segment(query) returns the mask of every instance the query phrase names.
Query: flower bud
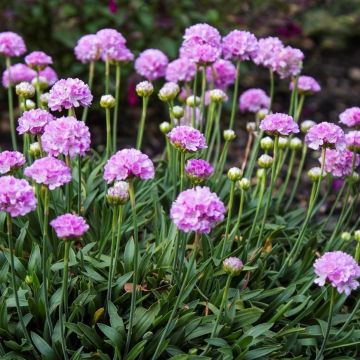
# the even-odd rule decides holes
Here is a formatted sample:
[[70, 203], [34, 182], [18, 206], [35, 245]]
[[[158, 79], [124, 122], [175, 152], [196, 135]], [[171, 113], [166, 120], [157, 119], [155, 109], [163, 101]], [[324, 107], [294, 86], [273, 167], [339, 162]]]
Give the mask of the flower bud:
[[148, 97], [153, 93], [154, 89], [152, 84], [148, 81], [142, 81], [136, 85], [136, 92], [139, 97]]
[[319, 167], [313, 167], [308, 171], [308, 175], [311, 181], [315, 182], [316, 181], [320, 180], [321, 176], [321, 168]]
[[302, 122], [300, 126], [301, 132], [305, 134], [309, 131], [308, 130], [316, 124], [314, 121], [310, 120], [306, 120]]
[[20, 106], [22, 111], [24, 111], [31, 110], [36, 108], [36, 106], [35, 102], [29, 99], [26, 99], [25, 103], [25, 107], [23, 103], [22, 102]]
[[236, 137], [236, 135], [234, 131], [230, 129], [228, 129], [223, 131], [223, 136], [225, 141], [231, 141], [235, 139]]
[[273, 163], [273, 158], [270, 156], [266, 154], [264, 154], [260, 156], [258, 160], [258, 165], [262, 168], [266, 169], [271, 167]]
[[239, 258], [235, 257], [229, 257], [223, 261], [223, 270], [228, 274], [232, 276], [236, 276], [239, 275], [244, 266], [242, 261]]
[[29, 83], [24, 81], [25, 82], [22, 82], [17, 85], [16, 86], [16, 94], [19, 96], [27, 99], [33, 97], [35, 93], [35, 89], [34, 86]]
[[286, 137], [279, 137], [279, 149], [283, 150], [287, 148], [289, 144], [289, 139]]
[[291, 139], [290, 142], [289, 146], [291, 150], [298, 151], [296, 150], [301, 150], [303, 145], [302, 140], [296, 137], [295, 137]]
[[260, 121], [264, 119], [266, 115], [270, 114], [268, 113], [270, 112], [266, 109], [260, 109], [257, 113], [257, 117]]
[[29, 149], [29, 154], [32, 156], [36, 158], [40, 156], [41, 154], [41, 150], [40, 146], [38, 142], [33, 142], [35, 143], [30, 144]]
[[108, 189], [106, 197], [107, 201], [112, 205], [123, 205], [128, 201], [129, 197], [129, 185], [127, 182], [123, 181], [117, 181], [113, 186]]
[[255, 132], [256, 130], [256, 123], [254, 122], [248, 122], [246, 125], [246, 130], [249, 132]]
[[272, 150], [274, 145], [274, 142], [272, 138], [268, 136], [267, 136], [263, 138], [262, 138], [260, 142], [260, 146], [262, 150], [268, 151]]
[[196, 96], [195, 98], [192, 94], [191, 96], [187, 97], [186, 101], [186, 105], [190, 107], [196, 107], [200, 105], [200, 103], [201, 99], [198, 97]]
[[209, 93], [210, 101], [214, 103], [223, 103], [225, 100], [226, 102], [228, 98], [226, 94], [223, 90], [219, 89], [212, 89], [214, 90], [210, 90]]
[[256, 175], [257, 179], [262, 179], [266, 174], [266, 173], [265, 169], [261, 168], [262, 169], [257, 169]]
[[183, 107], [181, 106], [174, 106], [172, 110], [173, 114], [176, 119], [180, 119], [184, 116], [184, 112], [185, 112]]
[[26, 275], [25, 279], [25, 283], [28, 285], [34, 284], [33, 283], [33, 276], [29, 275]]
[[42, 76], [39, 76], [38, 80], [36, 77], [32, 80], [32, 85], [35, 87], [37, 87], [38, 84], [41, 90], [44, 90], [48, 88], [49, 86], [48, 82], [46, 78]]
[[228, 170], [227, 176], [230, 180], [235, 182], [236, 181], [240, 180], [243, 175], [243, 171], [239, 168], [235, 167], [233, 167]]
[[342, 232], [341, 237], [342, 240], [345, 241], [350, 241], [351, 239], [351, 235], [350, 233], [345, 231], [346, 232]]
[[158, 96], [161, 101], [168, 102], [174, 100], [180, 91], [179, 85], [173, 82], [167, 82], [169, 83], [165, 83], [163, 87], [160, 90], [158, 94]]
[[352, 183], [356, 183], [358, 182], [360, 177], [358, 173], [354, 171], [353, 172], [353, 173], [348, 176], [348, 180]]
[[171, 129], [171, 124], [168, 122], [162, 122], [159, 126], [160, 130], [163, 134], [167, 134]]
[[47, 106], [48, 104], [49, 97], [49, 93], [47, 92], [40, 95], [40, 102], [42, 106]]
[[108, 94], [109, 95], [102, 95], [100, 101], [100, 106], [103, 108], [113, 108], [115, 105], [116, 101], [114, 97], [112, 95]]
[[242, 178], [238, 183], [239, 188], [244, 191], [248, 191], [251, 185], [251, 183], [249, 179], [247, 178]]
[[354, 238], [356, 241], [360, 242], [360, 230], [355, 230], [354, 234]]

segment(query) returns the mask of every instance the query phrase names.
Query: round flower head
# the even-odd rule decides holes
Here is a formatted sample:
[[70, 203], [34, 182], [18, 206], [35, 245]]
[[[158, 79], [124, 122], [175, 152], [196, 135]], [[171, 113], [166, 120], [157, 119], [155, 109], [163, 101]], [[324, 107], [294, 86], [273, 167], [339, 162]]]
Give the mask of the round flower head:
[[51, 57], [45, 53], [41, 51], [35, 51], [28, 54], [25, 58], [25, 63], [31, 68], [35, 69], [39, 71], [43, 69], [47, 66], [52, 64], [54, 62], [53, 61]]
[[23, 55], [26, 51], [26, 47], [22, 37], [17, 34], [13, 32], [4, 32], [0, 33], [0, 55], [2, 55], [8, 57], [20, 56]]
[[127, 182], [123, 181], [117, 181], [113, 186], [108, 189], [106, 197], [108, 202], [112, 205], [123, 205], [128, 201], [129, 197], [129, 185]]
[[268, 37], [266, 38], [262, 38], [258, 40], [258, 50], [256, 55], [253, 60], [255, 64], [268, 68], [274, 71], [275, 69], [275, 59], [276, 55], [283, 47], [283, 43], [276, 37]]
[[33, 110], [25, 111], [23, 114], [18, 120], [18, 125], [17, 130], [20, 135], [25, 133], [29, 133], [33, 135], [39, 135], [43, 134], [46, 125], [54, 120], [54, 116], [45, 110], [39, 109], [31, 109]]
[[25, 158], [23, 154], [17, 151], [2, 151], [4, 152], [0, 152], [0, 174], [3, 175], [11, 172], [20, 168], [24, 165], [26, 161]]
[[[39, 77], [41, 81], [42, 78], [46, 80], [48, 86], [52, 86], [56, 82], [58, 81], [58, 77], [57, 74], [53, 68], [49, 66], [48, 66], [39, 72]], [[35, 76], [33, 80], [37, 78]]]
[[360, 107], [353, 107], [347, 109], [339, 115], [340, 120], [339, 122], [349, 127], [359, 127], [360, 125]]
[[231, 62], [227, 60], [219, 59], [210, 67], [207, 68], [206, 73], [206, 78], [209, 83], [213, 83], [215, 87], [224, 90], [230, 85], [235, 82], [236, 74], [236, 68]]
[[233, 30], [227, 35], [223, 38], [222, 43], [222, 47], [223, 57], [226, 59], [230, 59], [238, 61], [249, 60], [255, 58], [257, 54], [258, 50], [258, 43], [256, 38], [251, 32], [237, 30]]
[[158, 94], [158, 96], [161, 101], [168, 102], [174, 100], [180, 91], [180, 89], [177, 83], [171, 82], [166, 82], [160, 90]]
[[65, 184], [71, 181], [71, 171], [69, 167], [62, 161], [52, 157], [48, 156], [34, 161], [34, 162], [31, 166], [27, 167], [24, 171], [25, 176], [30, 178], [38, 184], [42, 184], [48, 186], [50, 190], [52, 190]]
[[360, 283], [356, 280], [360, 275], [360, 268], [359, 266], [353, 257], [341, 251], [336, 251], [332, 252], [327, 252], [314, 262], [314, 271], [317, 276], [314, 282], [320, 286], [324, 286], [326, 282], [330, 283], [332, 287], [336, 288], [339, 293], [345, 293], [346, 295], [350, 295], [351, 291], [357, 289]]
[[268, 109], [270, 105], [270, 99], [265, 92], [261, 89], [249, 89], [242, 93], [239, 99], [239, 109], [243, 112], [247, 111], [249, 112], [256, 113], [262, 109]]
[[32, 211], [36, 209], [37, 201], [33, 189], [27, 181], [23, 179], [18, 179], [12, 176], [2, 176], [0, 179], [0, 210], [9, 213], [12, 217], [23, 216]]
[[322, 122], [311, 127], [308, 131], [305, 137], [305, 142], [307, 146], [314, 150], [318, 150], [320, 147], [335, 148], [339, 150], [345, 148], [345, 136], [343, 130], [338, 126], [332, 123], [326, 122]]
[[136, 92], [138, 96], [143, 97], [148, 97], [153, 93], [154, 89], [154, 88], [151, 82], [147, 81], [142, 81], [136, 85]]
[[87, 63], [95, 61], [99, 59], [101, 54], [101, 46], [100, 41], [98, 36], [94, 34], [90, 34], [81, 37], [78, 41], [76, 47], [75, 45], [74, 51], [76, 58], [83, 63]]
[[356, 131], [351, 131], [345, 135], [345, 139], [347, 148], [352, 151], [355, 152], [360, 152], [360, 131], [358, 130]]
[[280, 113], [270, 114], [265, 116], [265, 118], [261, 122], [259, 128], [268, 134], [274, 135], [278, 135], [287, 136], [299, 132], [299, 127], [294, 121], [292, 117], [286, 114]]
[[[352, 170], [353, 153], [351, 151], [345, 150], [328, 149], [326, 152], [325, 159], [324, 169], [327, 173], [331, 173], [334, 177], [338, 177], [342, 178], [343, 177], [351, 174]], [[360, 159], [357, 155], [355, 162], [355, 167], [359, 165]], [[321, 158], [319, 158], [320, 165], [322, 161]]]
[[196, 70], [196, 66], [193, 62], [186, 58], [179, 58], [169, 63], [166, 69], [165, 79], [170, 82], [176, 82], [174, 83], [183, 82], [189, 82], [194, 78]]
[[223, 90], [219, 89], [214, 89], [210, 90], [207, 90], [205, 93], [205, 105], [209, 105], [211, 102], [219, 104], [228, 101], [228, 97], [226, 93]]
[[83, 217], [71, 214], [65, 214], [59, 216], [50, 222], [50, 224], [53, 228], [58, 238], [65, 240], [70, 240], [80, 238], [88, 231], [89, 227], [84, 218]]
[[190, 126], [177, 126], [170, 131], [167, 135], [172, 145], [176, 148], [182, 151], [187, 152], [195, 152], [202, 149], [207, 148], [206, 141], [204, 135], [198, 130]]
[[[297, 81], [297, 89], [299, 94], [307, 95], [311, 95], [320, 91], [321, 89], [320, 85], [319, 84], [313, 77], [309, 76], [300, 76]], [[289, 85], [289, 89], [293, 91], [294, 85], [294, 81], [291, 81]]]
[[215, 223], [223, 220], [226, 210], [224, 204], [215, 193], [212, 193], [208, 187], [203, 187], [197, 186], [197, 187], [181, 192], [173, 203], [170, 212], [170, 217], [179, 230], [186, 232], [194, 231], [200, 233], [209, 233], [215, 225]]
[[188, 160], [185, 167], [185, 171], [187, 175], [191, 180], [194, 183], [198, 184], [204, 181], [210, 177], [213, 173], [214, 169], [209, 162], [206, 161], [201, 159], [190, 159], [192, 160]]
[[83, 156], [90, 148], [90, 132], [87, 126], [81, 121], [76, 120], [76, 118], [70, 116], [68, 117], [62, 117], [54, 121], [52, 121], [46, 125], [44, 132], [41, 138], [44, 151], [45, 151], [51, 156], [57, 156], [61, 154], [65, 156], [69, 156], [72, 158], [77, 155]]
[[21, 97], [25, 98], [25, 99], [33, 97], [35, 94], [35, 89], [33, 85], [27, 82], [22, 82], [18, 84], [17, 84], [15, 88], [15, 91], [18, 96]]
[[36, 72], [24, 64], [18, 63], [19, 64], [15, 64], [10, 67], [10, 77], [9, 74], [9, 70], [7, 69], [3, 72], [2, 77], [2, 83], [5, 88], [8, 88], [10, 83], [10, 79], [11, 79], [11, 83], [14, 85], [18, 84], [22, 82], [31, 82], [34, 77], [36, 77]]
[[293, 48], [289, 46], [286, 46], [281, 49], [276, 55], [274, 59], [274, 69], [282, 80], [283, 79], [290, 77], [299, 75], [301, 71], [302, 67], [302, 62], [304, 58], [304, 54], [298, 49]]
[[157, 49], [147, 49], [141, 53], [135, 62], [135, 68], [138, 74], [146, 78], [147, 80], [152, 81], [165, 76], [166, 70], [168, 63], [168, 58], [164, 53]]
[[223, 268], [225, 272], [231, 275], [235, 276], [239, 274], [244, 266], [242, 261], [239, 258], [235, 257], [229, 257], [223, 261]]
[[104, 169], [104, 178], [108, 183], [112, 183], [116, 180], [125, 180], [133, 177], [137, 177], [143, 180], [153, 179], [155, 172], [153, 163], [147, 155], [136, 149], [123, 149], [114, 154], [107, 162]]
[[110, 61], [115, 60], [119, 57], [119, 53], [125, 48], [126, 40], [121, 33], [114, 29], [102, 29], [96, 33], [100, 46], [101, 53], [101, 57], [103, 61], [110, 60]]
[[66, 109], [75, 108], [81, 106], [87, 107], [91, 104], [93, 97], [87, 84], [85, 84], [82, 80], [70, 78], [66, 79], [62, 79], [56, 82], [50, 90], [49, 92], [48, 107], [53, 111], [60, 111]]

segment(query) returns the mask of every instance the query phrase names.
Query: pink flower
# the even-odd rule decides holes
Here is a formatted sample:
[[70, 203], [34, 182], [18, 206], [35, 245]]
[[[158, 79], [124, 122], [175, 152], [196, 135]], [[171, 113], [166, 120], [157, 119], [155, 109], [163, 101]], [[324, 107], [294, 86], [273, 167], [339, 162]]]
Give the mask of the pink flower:
[[2, 151], [4, 152], [0, 152], [0, 173], [1, 175], [9, 173], [20, 168], [24, 165], [26, 161], [24, 155], [21, 153], [17, 151]]
[[54, 69], [49, 66], [48, 66], [39, 72], [39, 75], [40, 79], [43, 78], [45, 79], [49, 86], [51, 86], [56, 82], [58, 81], [58, 77]]
[[0, 210], [9, 213], [12, 217], [23, 216], [32, 211], [36, 209], [37, 201], [33, 189], [27, 181], [23, 179], [18, 179], [12, 176], [2, 176], [0, 179]]
[[166, 70], [168, 63], [168, 58], [164, 53], [157, 49], [147, 49], [141, 53], [135, 62], [135, 66], [136, 72], [140, 75], [144, 77], [149, 81], [152, 81], [165, 76]]
[[360, 126], [360, 107], [352, 107], [347, 109], [339, 115], [340, 120], [339, 122], [349, 127], [356, 127]]
[[336, 251], [332, 252], [327, 252], [314, 262], [314, 270], [317, 277], [314, 282], [320, 286], [324, 286], [326, 282], [330, 283], [332, 287], [336, 288], [339, 293], [345, 292], [346, 295], [350, 295], [351, 291], [359, 287], [359, 283], [356, 278], [360, 277], [360, 268], [353, 257], [341, 251]]
[[[297, 85], [298, 94], [311, 95], [320, 91], [321, 89], [320, 85], [319, 84], [313, 77], [309, 76], [301, 76], [298, 78]], [[294, 81], [291, 81], [289, 85], [289, 89], [293, 91], [294, 85]]]
[[50, 90], [48, 104], [49, 108], [53, 111], [60, 111], [63, 109], [68, 109], [77, 107], [82, 106], [86, 107], [90, 105], [92, 101], [93, 97], [87, 84], [80, 80], [76, 78], [69, 78], [67, 79], [62, 79], [56, 82]]
[[177, 82], [187, 82], [191, 81], [194, 77], [196, 71], [196, 67], [194, 63], [186, 58], [179, 58], [169, 63], [166, 70], [166, 74], [165, 77], [167, 81], [179, 83]]
[[223, 38], [222, 43], [222, 47], [223, 57], [228, 60], [233, 60], [240, 61], [249, 60], [255, 58], [257, 54], [258, 50], [258, 43], [256, 37], [252, 33], [245, 31], [233, 30], [227, 35]]
[[136, 149], [123, 149], [114, 154], [107, 162], [104, 169], [104, 178], [109, 184], [116, 180], [125, 180], [133, 177], [137, 177], [143, 180], [153, 179], [155, 172], [153, 163], [147, 155]]
[[191, 159], [187, 161], [185, 168], [185, 172], [193, 182], [198, 183], [200, 183], [208, 178], [213, 174], [214, 170], [210, 163], [204, 160], [200, 159]]
[[26, 52], [26, 47], [23, 39], [17, 34], [13, 32], [4, 32], [0, 33], [0, 55], [3, 55], [7, 57], [21, 56], [22, 55]]
[[321, 147], [334, 148], [340, 150], [345, 148], [345, 136], [343, 130], [338, 126], [332, 123], [326, 122], [322, 122], [311, 127], [308, 131], [305, 137], [305, 142], [312, 150], [317, 150]]
[[261, 89], [249, 89], [242, 93], [239, 99], [239, 109], [243, 112], [247, 111], [255, 113], [263, 109], [268, 109], [270, 105], [270, 99], [265, 92]]
[[76, 58], [83, 63], [87, 63], [95, 61], [99, 59], [101, 54], [101, 46], [99, 36], [94, 34], [90, 34], [81, 37], [78, 41], [76, 47], [75, 45], [74, 51]]
[[59, 216], [50, 222], [50, 224], [53, 228], [58, 238], [66, 240], [80, 238], [88, 231], [89, 227], [84, 218], [80, 216], [71, 214], [65, 214]]
[[[325, 156], [325, 161], [324, 168], [327, 173], [331, 173], [335, 177], [339, 177], [341, 178], [351, 174], [352, 170], [353, 153], [347, 150], [343, 150], [327, 149]], [[360, 157], [358, 155], [355, 162], [355, 167], [359, 165], [360, 161]], [[321, 162], [321, 158], [319, 158], [320, 164]]]
[[185, 152], [195, 152], [202, 149], [207, 148], [206, 141], [204, 135], [198, 130], [190, 126], [177, 126], [170, 131], [167, 135], [172, 145], [178, 149]]
[[126, 48], [126, 40], [121, 33], [114, 29], [102, 29], [96, 33], [100, 45], [101, 53], [101, 57], [104, 62], [107, 59], [112, 62], [120, 62], [133, 60], [133, 56], [131, 52]]
[[280, 113], [270, 114], [265, 116], [265, 118], [261, 122], [259, 127], [268, 134], [273, 135], [278, 135], [287, 136], [299, 132], [299, 127], [294, 121], [292, 117], [286, 114]]
[[275, 69], [275, 59], [278, 52], [284, 47], [282, 42], [276, 37], [269, 37], [265, 38], [258, 39], [258, 50], [256, 55], [253, 60], [255, 64], [263, 66], [270, 69], [274, 71]]
[[289, 46], [285, 46], [279, 51], [274, 58], [274, 71], [279, 75], [281, 79], [299, 75], [302, 69], [302, 62], [304, 58], [304, 54], [298, 49], [293, 48]]
[[348, 149], [354, 152], [360, 152], [360, 131], [358, 130], [356, 131], [351, 131], [345, 135], [345, 139], [346, 145]]
[[49, 123], [55, 119], [50, 113], [45, 110], [39, 109], [31, 109], [33, 110], [25, 111], [23, 114], [18, 120], [18, 125], [17, 130], [20, 135], [25, 133], [29, 133], [33, 135], [39, 135], [43, 134], [45, 126]]
[[22, 82], [31, 82], [36, 75], [36, 72], [24, 64], [20, 63], [13, 65], [10, 68], [10, 77], [9, 75], [9, 71], [8, 69], [3, 72], [2, 77], [2, 83], [5, 88], [9, 88], [10, 79], [11, 77], [12, 84], [15, 85]]
[[48, 156], [34, 161], [34, 162], [31, 166], [27, 167], [24, 171], [25, 176], [30, 178], [38, 184], [42, 184], [48, 186], [50, 190], [52, 190], [65, 184], [71, 181], [71, 169], [62, 161], [52, 157]]
[[170, 217], [179, 230], [186, 232], [194, 231], [200, 233], [209, 233], [215, 225], [215, 223], [223, 220], [226, 210], [224, 204], [215, 193], [212, 193], [208, 187], [203, 187], [197, 186], [197, 187], [181, 192], [171, 206]]
[[41, 51], [35, 51], [28, 54], [25, 58], [25, 63], [31, 68], [38, 70], [38, 71], [43, 69], [47, 66], [52, 64], [53, 62], [52, 58], [45, 53]]
[[81, 121], [76, 120], [76, 118], [70, 116], [68, 117], [62, 117], [54, 121], [52, 121], [46, 125], [45, 130], [41, 138], [44, 151], [45, 151], [52, 156], [57, 156], [61, 154], [72, 158], [77, 155], [83, 156], [90, 148], [90, 132], [87, 126]]
[[219, 59], [211, 66], [207, 67], [206, 72], [206, 78], [209, 83], [213, 83], [215, 87], [224, 90], [230, 85], [235, 82], [236, 74], [236, 68], [230, 61]]

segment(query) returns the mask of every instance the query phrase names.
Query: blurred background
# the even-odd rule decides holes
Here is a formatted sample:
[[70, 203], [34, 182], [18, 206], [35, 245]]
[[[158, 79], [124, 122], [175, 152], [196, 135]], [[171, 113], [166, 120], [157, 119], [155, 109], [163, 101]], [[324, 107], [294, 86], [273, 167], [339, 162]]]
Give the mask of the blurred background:
[[[319, 121], [336, 121], [339, 113], [347, 107], [359, 105], [360, 83], [360, 0], [302, 0], [297, 1], [275, 0], [196, 0], [155, 0], [149, 1], [127, 0], [61, 0], [0, 0], [0, 31], [12, 30], [23, 36], [29, 51], [42, 50], [53, 56], [54, 65], [59, 77], [79, 77], [86, 81], [88, 68], [75, 60], [73, 49], [78, 39], [83, 35], [107, 27], [115, 28], [126, 37], [128, 46], [136, 55], [142, 50], [152, 47], [161, 49], [172, 59], [176, 58], [178, 49], [185, 28], [195, 23], [206, 22], [218, 28], [222, 35], [235, 28], [249, 30], [259, 37], [274, 35], [280, 37], [284, 43], [301, 49], [305, 54], [303, 74], [314, 76], [321, 83], [322, 92], [308, 99], [304, 107], [303, 118], [309, 118]], [[124, 143], [130, 142], [135, 132], [140, 110], [134, 90], [136, 84], [140, 79], [134, 72], [132, 63], [123, 68], [120, 133]], [[147, 146], [151, 152], [160, 147], [162, 140], [158, 130], [158, 123], [168, 119], [163, 105], [153, 95], [150, 106]], [[103, 64], [99, 63], [97, 67], [94, 94], [94, 110], [89, 113], [95, 144], [100, 144], [104, 129], [104, 116], [96, 106], [103, 90]], [[250, 87], [268, 88], [267, 70], [246, 64], [242, 67], [241, 92]], [[5, 148], [9, 138], [8, 129], [6, 92], [3, 88], [0, 92], [0, 114], [1, 145]], [[289, 98], [287, 81], [278, 81], [274, 109], [280, 111], [287, 111]], [[247, 115], [239, 115], [238, 126], [243, 129]], [[5, 64], [1, 63], [0, 70], [4, 70]], [[239, 141], [239, 150], [243, 145], [243, 141]]]

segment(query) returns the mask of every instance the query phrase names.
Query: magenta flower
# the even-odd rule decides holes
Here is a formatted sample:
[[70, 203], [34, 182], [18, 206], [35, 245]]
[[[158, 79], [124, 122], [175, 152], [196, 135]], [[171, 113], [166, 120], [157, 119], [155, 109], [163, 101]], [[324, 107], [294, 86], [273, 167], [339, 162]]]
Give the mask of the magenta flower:
[[101, 53], [101, 57], [103, 61], [109, 60], [110, 61], [124, 61], [125, 57], [127, 59], [132, 55], [130, 51], [126, 48], [126, 40], [121, 33], [114, 29], [102, 29], [96, 33], [100, 45]]
[[32, 211], [36, 209], [37, 201], [33, 189], [27, 181], [23, 179], [18, 179], [12, 176], [2, 176], [0, 179], [0, 210], [9, 213], [12, 217], [23, 216]]
[[99, 36], [92, 34], [87, 35], [83, 36], [78, 40], [77, 44], [74, 49], [74, 52], [77, 59], [78, 60], [85, 64], [91, 62], [96, 61], [100, 58], [101, 52], [101, 46]]
[[286, 46], [281, 49], [276, 55], [274, 59], [274, 70], [280, 77], [282, 79], [299, 75], [302, 69], [302, 63], [304, 58], [304, 54], [298, 49], [293, 48], [289, 46]]
[[57, 74], [53, 68], [49, 66], [48, 66], [39, 72], [39, 76], [41, 78], [39, 79], [44, 78], [50, 87], [51, 86], [56, 82], [58, 81], [58, 77]]
[[265, 116], [265, 117], [261, 122], [259, 128], [268, 134], [273, 135], [278, 135], [287, 136], [296, 133], [300, 131], [298, 126], [295, 122], [292, 117], [286, 114], [279, 113], [270, 114]]
[[76, 118], [70, 116], [68, 117], [62, 117], [54, 121], [52, 121], [45, 126], [44, 132], [41, 138], [44, 151], [45, 151], [51, 156], [57, 156], [61, 154], [65, 156], [69, 156], [72, 158], [77, 155], [83, 156], [90, 148], [90, 132], [88, 127], [81, 121], [76, 120]]
[[26, 52], [26, 47], [23, 38], [17, 34], [13, 32], [4, 32], [0, 33], [0, 55], [3, 55], [7, 57], [21, 56], [22, 55]]
[[351, 131], [345, 135], [345, 139], [346, 145], [348, 149], [354, 152], [360, 152], [360, 131], [358, 130], [356, 131]]
[[[313, 77], [309, 76], [301, 76], [298, 78], [297, 85], [297, 89], [299, 94], [307, 95], [311, 95], [320, 91], [321, 89], [320, 85], [319, 84]], [[294, 81], [291, 81], [289, 85], [289, 89], [293, 91], [294, 85]]]
[[53, 111], [60, 111], [63, 109], [68, 109], [77, 107], [82, 106], [86, 107], [90, 105], [92, 101], [93, 97], [87, 84], [85, 84], [82, 80], [75, 78], [69, 78], [65, 79], [62, 79], [56, 82], [50, 90], [48, 104], [49, 108]]
[[266, 38], [262, 38], [258, 40], [258, 50], [256, 55], [253, 59], [254, 63], [261, 66], [268, 68], [274, 71], [275, 69], [275, 62], [276, 56], [280, 51], [284, 47], [282, 42], [276, 37], [268, 37]]
[[[353, 154], [351, 151], [345, 150], [328, 149], [326, 152], [325, 159], [324, 169], [326, 172], [331, 174], [335, 177], [341, 178], [350, 175], [352, 172], [352, 168]], [[355, 167], [359, 165], [360, 161], [360, 157], [358, 155], [355, 162]], [[323, 159], [319, 158], [320, 165]]]
[[49, 156], [34, 161], [32, 165], [24, 169], [24, 175], [30, 178], [37, 183], [48, 186], [50, 190], [52, 190], [65, 184], [71, 181], [71, 169], [62, 161], [58, 159]]
[[9, 88], [10, 78], [13, 85], [20, 84], [18, 83], [25, 82], [31, 82], [36, 75], [36, 72], [24, 64], [20, 63], [13, 65], [10, 68], [10, 77], [9, 75], [9, 71], [8, 69], [3, 72], [2, 77], [2, 83], [5, 88]]
[[45, 110], [39, 109], [31, 109], [33, 110], [25, 111], [23, 114], [18, 120], [18, 125], [17, 130], [20, 135], [25, 133], [29, 133], [33, 135], [39, 135], [43, 134], [45, 126], [49, 123], [55, 119], [50, 113]]
[[258, 43], [256, 37], [252, 33], [245, 31], [233, 30], [223, 38], [222, 43], [222, 49], [223, 57], [228, 60], [234, 60], [239, 61], [250, 60], [256, 57], [258, 50]]
[[135, 62], [135, 66], [136, 72], [140, 75], [144, 77], [149, 81], [152, 81], [165, 76], [166, 70], [168, 63], [168, 59], [166, 55], [161, 51], [157, 49], [147, 49], [141, 53]]
[[116, 180], [125, 180], [133, 177], [137, 177], [143, 180], [153, 179], [155, 172], [153, 163], [147, 155], [136, 149], [123, 149], [114, 154], [107, 162], [104, 169], [104, 178], [108, 183], [112, 183]]
[[21, 153], [17, 151], [2, 151], [4, 152], [0, 152], [0, 173], [1, 175], [9, 173], [16, 170], [20, 168], [24, 165], [26, 161], [24, 155]]
[[206, 69], [206, 78], [209, 83], [213, 83], [215, 87], [225, 91], [227, 87], [235, 82], [236, 74], [236, 68], [230, 61], [219, 59], [214, 63]]
[[340, 120], [339, 122], [349, 127], [359, 127], [360, 125], [360, 107], [352, 107], [347, 109], [339, 115]]
[[189, 82], [195, 77], [196, 67], [194, 63], [186, 58], [179, 58], [169, 63], [167, 67], [165, 77], [167, 81], [172, 82]]
[[311, 127], [308, 131], [305, 137], [305, 142], [307, 146], [314, 150], [318, 150], [320, 147], [324, 147], [341, 150], [345, 148], [345, 136], [343, 130], [338, 126], [332, 123], [326, 122], [322, 122]]
[[200, 159], [192, 159], [188, 160], [185, 166], [185, 172], [190, 179], [194, 182], [196, 183], [200, 183], [207, 179], [213, 174], [214, 170], [210, 163], [204, 160]]
[[84, 218], [80, 216], [71, 214], [65, 214], [59, 216], [50, 222], [50, 224], [53, 228], [58, 238], [68, 240], [80, 238], [88, 231], [89, 227]]
[[52, 58], [50, 56], [45, 53], [41, 51], [33, 51], [25, 57], [25, 62], [30, 68], [35, 69], [39, 71], [43, 69], [47, 66], [52, 64], [53, 62]]
[[314, 282], [320, 286], [324, 286], [326, 282], [330, 283], [332, 287], [336, 288], [339, 293], [345, 292], [346, 295], [350, 295], [351, 291], [356, 289], [360, 285], [356, 278], [360, 277], [360, 268], [353, 257], [341, 251], [336, 251], [332, 252], [327, 252], [314, 262], [314, 270], [317, 277]]
[[203, 187], [197, 186], [197, 187], [181, 192], [173, 203], [170, 212], [170, 217], [179, 230], [186, 232], [194, 231], [200, 233], [209, 233], [215, 225], [215, 223], [223, 220], [226, 210], [224, 204], [215, 193], [212, 193], [208, 187]]
[[243, 112], [247, 111], [249, 112], [256, 113], [261, 110], [264, 109], [268, 109], [270, 105], [270, 99], [265, 92], [261, 89], [249, 89], [242, 93], [240, 97], [239, 98], [239, 109]]
[[167, 135], [170, 141], [173, 146], [181, 151], [188, 152], [195, 152], [199, 150], [207, 148], [206, 141], [204, 135], [198, 130], [190, 126], [177, 126], [170, 131]]

